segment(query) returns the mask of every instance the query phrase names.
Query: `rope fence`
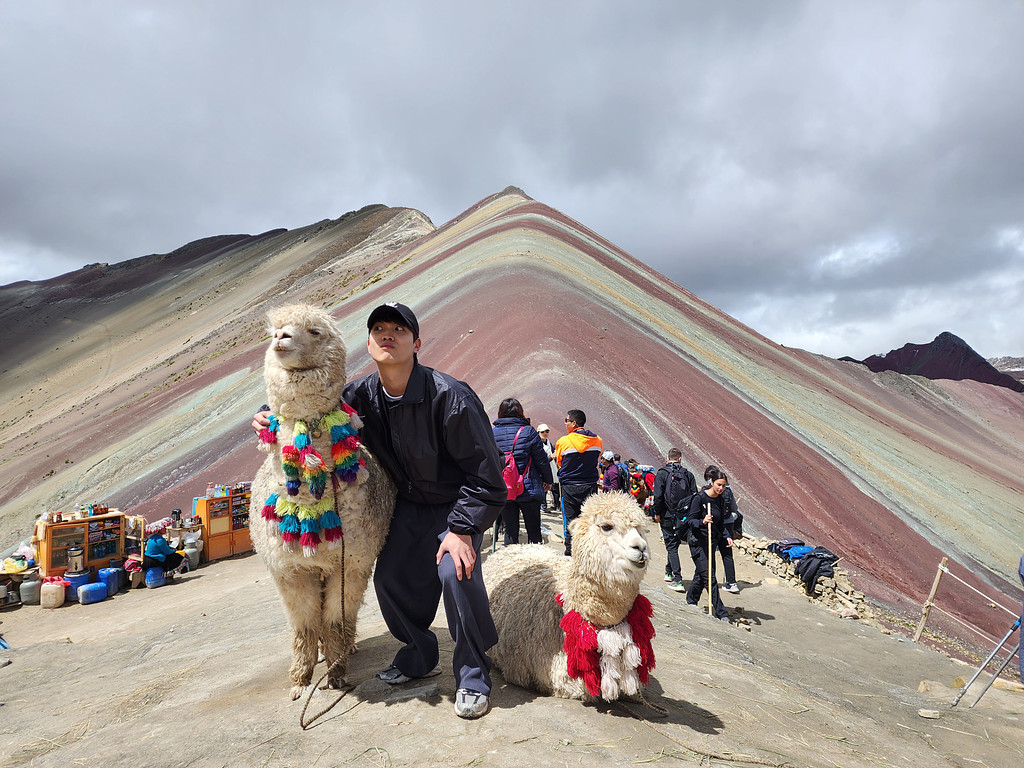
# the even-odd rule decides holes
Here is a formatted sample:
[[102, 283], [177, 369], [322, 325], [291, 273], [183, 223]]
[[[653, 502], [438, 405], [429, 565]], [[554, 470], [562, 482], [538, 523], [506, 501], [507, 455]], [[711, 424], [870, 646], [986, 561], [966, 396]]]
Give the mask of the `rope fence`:
[[959, 624], [990, 642], [996, 640], [953, 614], [937, 606], [932, 606], [937, 610], [946, 616]]
[[942, 565], [939, 565], [940, 570], [947, 574], [990, 602], [994, 606], [999, 608], [1016, 619], [1019, 615], [1018, 611], [1008, 609], [987, 596], [951, 572], [949, 569]]
[[958, 582], [983, 598], [993, 607], [999, 608], [1016, 619], [1020, 614], [1016, 611], [1007, 608], [968, 583], [950, 571], [947, 566], [948, 558], [944, 556], [939, 565], [928, 597], [922, 608], [922, 615], [914, 636], [913, 641], [918, 642], [923, 632], [932, 608], [934, 608], [973, 632], [988, 640], [994, 640], [988, 635], [934, 604], [935, 596], [943, 574], [947, 574]]

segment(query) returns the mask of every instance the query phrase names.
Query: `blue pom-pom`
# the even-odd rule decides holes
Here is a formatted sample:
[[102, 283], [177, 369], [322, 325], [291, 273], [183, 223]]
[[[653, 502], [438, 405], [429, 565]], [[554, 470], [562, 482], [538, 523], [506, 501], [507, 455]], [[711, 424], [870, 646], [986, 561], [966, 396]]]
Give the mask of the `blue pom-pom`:
[[295, 435], [293, 443], [296, 448], [301, 450], [310, 446], [311, 442], [307, 433], [299, 433]]
[[278, 499], [278, 494], [270, 494], [267, 499], [264, 506], [276, 507]]
[[334, 510], [330, 510], [321, 515], [320, 520], [320, 524], [323, 529], [337, 528], [341, 528], [342, 524], [340, 518]]
[[290, 532], [293, 533], [299, 533], [301, 529], [297, 516], [293, 514], [284, 515], [279, 524], [279, 528], [282, 533]]
[[305, 534], [308, 533], [318, 533], [321, 527], [318, 519], [314, 518], [306, 518], [301, 520], [301, 533]]
[[279, 428], [279, 422], [278, 418], [274, 415], [270, 415], [268, 418], [269, 422], [269, 430], [276, 433]]
[[300, 481], [297, 479], [289, 479], [286, 483], [286, 487], [288, 495], [293, 496], [297, 495], [300, 485]]

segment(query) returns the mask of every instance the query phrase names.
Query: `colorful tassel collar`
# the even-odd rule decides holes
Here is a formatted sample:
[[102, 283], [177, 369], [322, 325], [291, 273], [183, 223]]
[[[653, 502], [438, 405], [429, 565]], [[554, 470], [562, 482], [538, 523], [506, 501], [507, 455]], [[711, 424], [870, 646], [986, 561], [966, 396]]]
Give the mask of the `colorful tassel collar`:
[[[648, 683], [650, 671], [656, 665], [651, 641], [655, 634], [652, 620], [653, 608], [649, 600], [639, 593], [624, 622], [611, 628], [599, 627], [584, 618], [575, 610], [567, 611], [559, 624], [565, 635], [563, 649], [567, 655], [567, 672], [570, 677], [576, 679], [582, 678], [588, 692], [593, 696], [612, 700], [621, 692], [634, 695], [639, 689], [633, 691], [628, 679], [634, 675], [640, 686]], [[624, 664], [602, 662], [601, 655], [611, 649], [623, 656]], [[623, 640], [610, 642], [598, 636], [614, 633]], [[564, 607], [563, 594], [555, 596], [559, 605]], [[636, 650], [630, 655], [628, 646], [634, 646]], [[607, 679], [610, 672], [616, 680]]]
[[[312, 505], [300, 504], [273, 493], [264, 503], [262, 516], [271, 525], [275, 524], [286, 546], [291, 549], [301, 548], [304, 555], [313, 556], [323, 540], [329, 548], [336, 546], [342, 537], [341, 523], [331, 498], [323, 499], [329, 476], [335, 489], [340, 482], [355, 483], [360, 467], [366, 464], [359, 454], [361, 443], [357, 432], [350, 422], [355, 410], [343, 403], [342, 407], [316, 420], [295, 422], [292, 444], [281, 446], [282, 468], [286, 477], [287, 496], [297, 496], [304, 481], [316, 502]], [[333, 472], [328, 472], [323, 458], [312, 445], [310, 436], [319, 437], [324, 428], [330, 431]], [[266, 444], [276, 444], [281, 421], [271, 414], [269, 426], [260, 432], [259, 439]]]

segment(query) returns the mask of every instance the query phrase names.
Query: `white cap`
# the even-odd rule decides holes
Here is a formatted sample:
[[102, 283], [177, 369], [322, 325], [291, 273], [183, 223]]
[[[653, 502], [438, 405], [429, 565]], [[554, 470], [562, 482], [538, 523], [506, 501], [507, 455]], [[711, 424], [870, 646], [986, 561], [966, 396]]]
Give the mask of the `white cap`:
[[542, 433], [548, 431], [550, 431], [548, 425], [544, 423], [542, 423], [537, 427], [537, 431], [538, 433]]
[[610, 461], [614, 460], [614, 453], [610, 450], [603, 452], [602, 457], [606, 460]]

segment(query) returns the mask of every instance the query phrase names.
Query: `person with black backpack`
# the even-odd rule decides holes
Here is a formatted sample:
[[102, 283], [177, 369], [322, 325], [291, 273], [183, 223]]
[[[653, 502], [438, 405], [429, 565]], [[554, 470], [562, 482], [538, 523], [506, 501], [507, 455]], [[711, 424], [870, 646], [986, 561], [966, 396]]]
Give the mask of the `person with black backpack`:
[[715, 468], [708, 468], [708, 484], [692, 499], [686, 523], [687, 540], [695, 569], [694, 577], [686, 596], [687, 605], [697, 606], [703, 591], [707, 588], [714, 616], [725, 621], [730, 621], [729, 612], [721, 601], [714, 563], [714, 554], [719, 542], [724, 539], [727, 547], [732, 547], [732, 539], [725, 525], [728, 514], [725, 503], [724, 494], [728, 479], [724, 472]]
[[671, 448], [667, 455], [667, 463], [656, 473], [653, 490], [654, 503], [653, 508], [655, 521], [659, 523], [667, 552], [667, 562], [665, 570], [665, 581], [669, 583], [669, 588], [678, 592], [685, 592], [681, 576], [681, 568], [678, 552], [680, 537], [690, 506], [691, 500], [697, 492], [694, 475], [681, 464], [682, 453], [678, 448]]
[[[743, 517], [739, 510], [731, 486], [727, 484], [722, 494], [727, 516], [725, 522], [726, 529], [729, 539], [742, 538], [742, 525]], [[726, 584], [724, 588], [727, 592], [736, 593], [740, 591], [737, 584], [733, 548], [726, 545], [726, 538], [721, 538], [718, 544], [718, 551], [722, 558], [723, 567], [725, 574]], [[711, 471], [720, 471], [716, 465], [709, 465], [703, 474], [705, 482], [711, 482]]]

